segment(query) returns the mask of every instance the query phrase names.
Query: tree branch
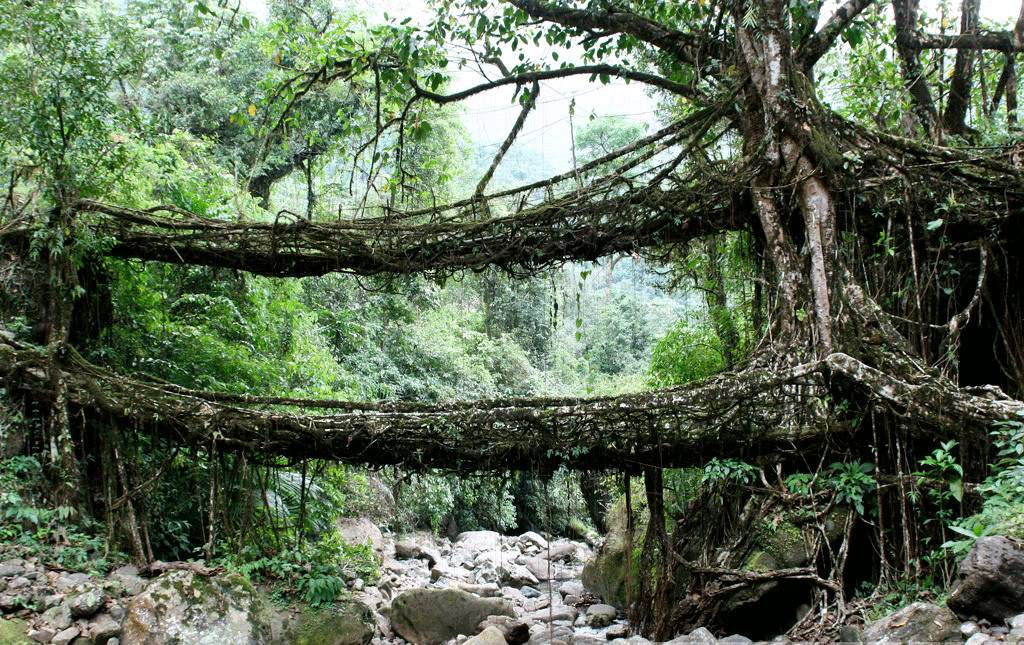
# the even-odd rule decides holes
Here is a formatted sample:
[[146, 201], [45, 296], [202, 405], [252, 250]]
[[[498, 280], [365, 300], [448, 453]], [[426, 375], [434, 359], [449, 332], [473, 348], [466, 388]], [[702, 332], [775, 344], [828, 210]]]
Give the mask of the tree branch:
[[821, 29], [810, 37], [800, 48], [796, 57], [805, 69], [810, 70], [821, 57], [830, 49], [841, 34], [857, 16], [873, 4], [875, 0], [847, 0], [833, 15]]

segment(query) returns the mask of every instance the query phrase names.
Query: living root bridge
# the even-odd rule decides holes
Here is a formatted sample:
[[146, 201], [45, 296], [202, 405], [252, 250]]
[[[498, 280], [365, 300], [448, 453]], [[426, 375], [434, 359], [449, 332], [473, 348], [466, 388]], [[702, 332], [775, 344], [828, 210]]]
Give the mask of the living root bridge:
[[614, 253], [682, 243], [717, 231], [740, 228], [747, 223], [739, 213], [748, 213], [750, 208], [736, 208], [734, 192], [725, 188], [697, 195], [685, 189], [664, 190], [654, 189], [584, 201], [572, 194], [510, 215], [457, 221], [451, 219], [428, 223], [381, 219], [320, 222], [282, 218], [275, 222], [231, 222], [202, 218], [174, 209], [135, 210], [82, 200], [75, 209], [99, 232], [116, 240], [109, 253], [114, 256], [237, 269], [268, 276], [299, 277], [346, 271], [363, 275], [429, 272], [444, 274], [490, 266], [533, 271], [571, 260], [592, 260]]
[[[71, 405], [88, 414], [110, 419], [176, 441], [208, 446], [215, 439], [218, 449], [371, 465], [399, 464], [462, 471], [530, 470], [549, 471], [561, 466], [579, 469], [674, 467], [701, 464], [713, 456], [753, 458], [809, 449], [850, 436], [850, 428], [815, 413], [831, 379], [840, 379], [875, 391], [881, 403], [905, 410], [926, 422], [948, 423], [947, 416], [984, 422], [1024, 413], [1024, 404], [1006, 399], [964, 394], [955, 389], [895, 381], [842, 354], [781, 369], [757, 368], [721, 375], [696, 384], [619, 397], [511, 399], [428, 405], [405, 403], [360, 403], [246, 396], [195, 391], [168, 384], [122, 376], [90, 364], [68, 347], [61, 360]], [[0, 380], [11, 389], [45, 396], [49, 383], [44, 350], [12, 341], [8, 335], [0, 339]]]

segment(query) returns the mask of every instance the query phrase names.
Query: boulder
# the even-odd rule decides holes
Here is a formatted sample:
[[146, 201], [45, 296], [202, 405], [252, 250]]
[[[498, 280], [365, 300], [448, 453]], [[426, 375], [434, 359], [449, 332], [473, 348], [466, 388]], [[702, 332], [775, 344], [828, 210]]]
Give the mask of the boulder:
[[491, 616], [481, 622], [478, 628], [481, 631], [491, 628], [496, 628], [501, 632], [505, 640], [508, 645], [521, 645], [529, 640], [530, 635], [529, 626], [525, 621], [507, 616]]
[[565, 562], [570, 561], [576, 558], [577, 548], [576, 544], [570, 542], [551, 546], [547, 554], [552, 562]]
[[615, 607], [605, 604], [593, 604], [587, 610], [587, 624], [592, 627], [605, 627], [612, 624], [617, 616], [617, 611]]
[[700, 627], [685, 635], [677, 637], [669, 641], [664, 645], [682, 645], [686, 644], [703, 645], [714, 645], [718, 642], [714, 635], [705, 627]]
[[985, 618], [995, 623], [1001, 623], [1006, 619], [1024, 611], [1024, 541], [1001, 536], [988, 536], [977, 539], [969, 553], [959, 566], [957, 582], [948, 600], [948, 606], [960, 616]]
[[374, 633], [374, 617], [368, 607], [362, 603], [351, 601], [337, 601], [330, 607], [319, 609], [307, 608], [297, 615], [290, 612], [274, 615], [271, 644], [286, 643], [290, 645], [366, 645], [372, 640]]
[[532, 575], [536, 577], [538, 581], [543, 580], [550, 580], [551, 574], [555, 574], [555, 567], [549, 565], [549, 561], [540, 556], [524, 558], [523, 564]]
[[463, 645], [508, 645], [502, 632], [497, 627], [487, 627], [479, 634], [465, 641]]
[[21, 575], [25, 570], [25, 564], [24, 560], [18, 559], [14, 559], [0, 562], [0, 577], [5, 577], [7, 578]]
[[583, 597], [585, 593], [585, 589], [582, 583], [572, 580], [561, 584], [559, 588], [560, 593], [564, 596], [573, 595], [577, 597]]
[[378, 526], [369, 519], [364, 517], [358, 518], [339, 518], [336, 524], [339, 534], [346, 543], [352, 545], [364, 545], [369, 544], [376, 552], [381, 552], [384, 547], [384, 537]]
[[548, 548], [548, 541], [536, 532], [529, 531], [519, 536], [518, 542], [523, 545], [531, 544], [539, 549], [544, 550]]
[[47, 610], [39, 618], [40, 623], [52, 628], [58, 632], [63, 630], [69, 627], [73, 621], [70, 609], [67, 603], [63, 603]]
[[864, 642], [872, 643], [941, 642], [954, 640], [960, 642], [959, 627], [960, 623], [950, 609], [926, 602], [916, 602], [867, 625], [863, 633]]
[[491, 615], [515, 616], [512, 604], [503, 599], [481, 597], [456, 589], [412, 589], [399, 594], [392, 603], [390, 615], [391, 627], [399, 635], [410, 642], [432, 644], [440, 643], [461, 634], [468, 635], [475, 634], [480, 623]]
[[420, 559], [427, 562], [428, 567], [433, 567], [441, 561], [441, 557], [437, 551], [429, 547], [424, 546], [411, 539], [398, 541], [395, 545], [395, 554], [398, 559]]
[[74, 626], [72, 626], [56, 634], [50, 641], [51, 645], [70, 645], [81, 633], [80, 629]]
[[610, 627], [606, 630], [605, 635], [606, 639], [609, 640], [623, 639], [628, 637], [630, 632], [629, 626], [625, 624], [618, 624]]
[[0, 618], [0, 645], [34, 645], [29, 639], [27, 635], [28, 627], [24, 620], [16, 619], [10, 619]]
[[539, 583], [538, 579], [529, 569], [522, 565], [507, 562], [497, 567], [497, 573], [500, 581], [503, 585], [516, 586], [533, 586]]
[[455, 540], [455, 544], [463, 549], [476, 552], [500, 549], [501, 543], [501, 535], [493, 531], [478, 530], [480, 531], [467, 531], [459, 534]]
[[110, 574], [109, 579], [117, 583], [121, 588], [125, 595], [132, 596], [142, 592], [148, 581], [141, 577], [138, 570], [135, 566], [127, 565], [118, 568]]
[[80, 591], [72, 595], [68, 599], [68, 607], [73, 618], [87, 618], [94, 615], [105, 606], [106, 599], [102, 591], [97, 586], [89, 585]]
[[103, 613], [94, 617], [87, 625], [84, 633], [95, 642], [101, 644], [106, 643], [112, 638], [119, 636], [121, 632], [121, 625], [109, 613]]
[[497, 584], [492, 583], [480, 584], [473, 584], [459, 581], [455, 581], [453, 585], [454, 587], [463, 591], [483, 597], [496, 597], [500, 595], [501, 591]]
[[222, 643], [233, 643], [253, 645], [271, 642], [271, 622], [268, 607], [245, 578], [236, 574], [212, 577], [203, 577], [192, 572], [183, 570], [166, 573], [153, 580], [144, 591], [129, 602], [122, 630], [122, 641], [132, 645], [174, 645], [180, 643], [193, 643], [197, 645], [212, 645]]

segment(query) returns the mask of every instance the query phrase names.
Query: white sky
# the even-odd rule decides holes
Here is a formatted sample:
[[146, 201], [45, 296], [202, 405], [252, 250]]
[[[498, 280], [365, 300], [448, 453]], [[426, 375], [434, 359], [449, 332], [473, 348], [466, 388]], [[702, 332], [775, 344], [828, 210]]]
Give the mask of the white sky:
[[[598, 116], [620, 115], [630, 120], [646, 124], [649, 131], [657, 128], [654, 103], [641, 84], [614, 81], [605, 86], [589, 82], [587, 75], [542, 84], [537, 107], [528, 118], [517, 144], [535, 150], [554, 173], [566, 169], [571, 160], [571, 136], [569, 124], [569, 106], [574, 97], [576, 102], [574, 122], [577, 129], [593, 115]], [[519, 114], [519, 105], [511, 102], [512, 88], [504, 88], [475, 96], [465, 102], [463, 122], [474, 146], [495, 150], [504, 139]], [[392, 17], [411, 16], [415, 22], [424, 23], [430, 18], [430, 11], [425, 0], [334, 0], [338, 6], [357, 7], [370, 23], [382, 20], [385, 12]], [[980, 11], [983, 21], [1005, 22], [1015, 19], [1020, 9], [1019, 0], [981, 0]], [[931, 16], [939, 16], [944, 3], [952, 24], [959, 23], [959, 1], [921, 0], [921, 10]], [[478, 74], [467, 70], [456, 74], [453, 79], [453, 89], [459, 89], [482, 81]], [[262, 19], [267, 15], [266, 0], [241, 0], [242, 7]], [[830, 17], [840, 0], [829, 0], [822, 11], [822, 21]]]

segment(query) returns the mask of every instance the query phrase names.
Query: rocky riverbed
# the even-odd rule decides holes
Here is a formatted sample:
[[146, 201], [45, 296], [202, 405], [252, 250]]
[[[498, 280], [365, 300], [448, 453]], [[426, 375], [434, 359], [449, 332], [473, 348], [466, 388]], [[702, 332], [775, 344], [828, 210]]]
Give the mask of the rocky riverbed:
[[[588, 590], [581, 581], [584, 567], [595, 554], [590, 544], [561, 538], [549, 540], [533, 531], [512, 537], [488, 531], [468, 531], [451, 539], [422, 534], [388, 539], [368, 520], [345, 520], [340, 527], [352, 543], [370, 543], [382, 559], [381, 575], [373, 586], [358, 578], [348, 580], [349, 592], [333, 606], [321, 609], [282, 607], [238, 573], [207, 576], [185, 567], [148, 579], [132, 567], [121, 567], [103, 578], [49, 568], [31, 557], [0, 561], [0, 645], [234, 645], [293, 644], [302, 645], [386, 645], [406, 643], [485, 645], [629, 643], [639, 645], [650, 642], [632, 634], [622, 612]], [[867, 625], [845, 627], [839, 637], [846, 642], [953, 642], [980, 645], [1023, 643], [1024, 579], [1024, 543], [1001, 537], [981, 538], [960, 568], [959, 583], [950, 596], [950, 608], [917, 601]], [[740, 633], [718, 638], [704, 627], [675, 638], [669, 643], [752, 643]]]

